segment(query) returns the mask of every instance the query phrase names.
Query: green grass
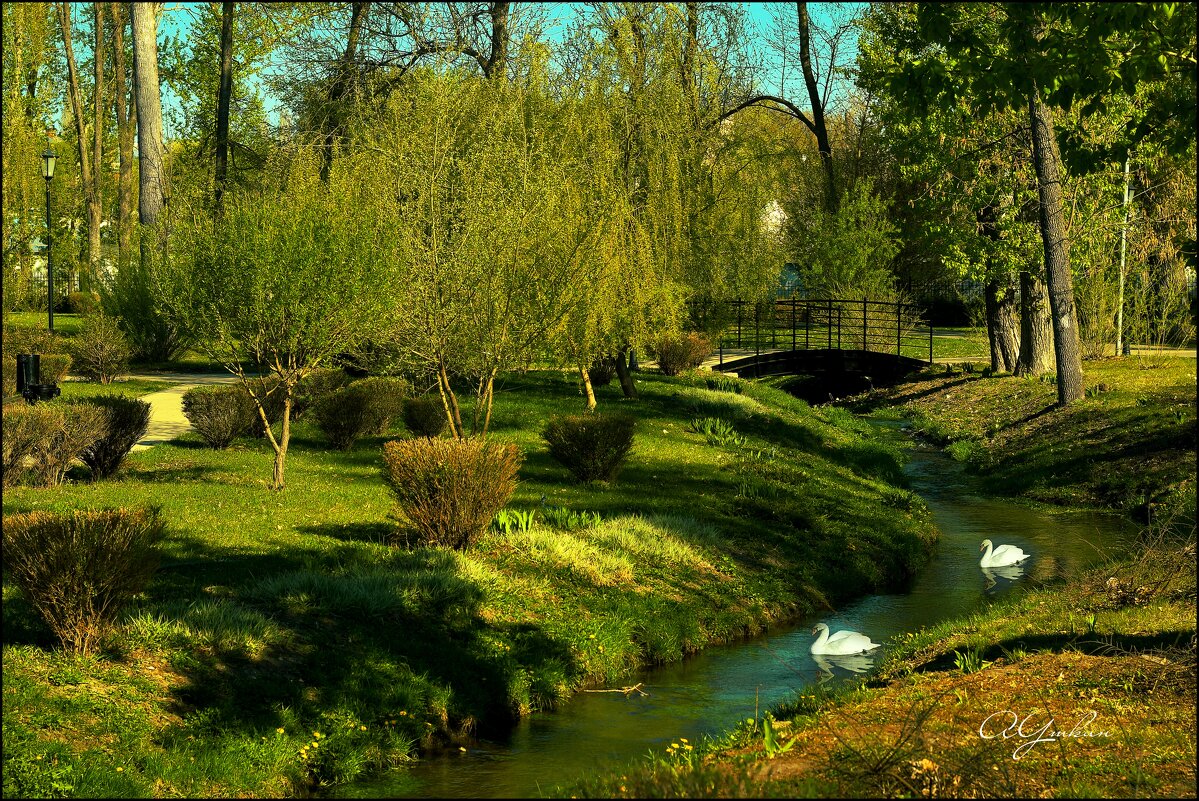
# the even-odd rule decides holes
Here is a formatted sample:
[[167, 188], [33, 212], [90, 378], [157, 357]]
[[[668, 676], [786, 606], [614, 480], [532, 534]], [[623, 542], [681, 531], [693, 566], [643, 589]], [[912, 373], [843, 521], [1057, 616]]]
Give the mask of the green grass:
[[[7, 317], [8, 322], [15, 327], [47, 329], [48, 325], [48, 314], [44, 312], [11, 312]], [[81, 328], [83, 315], [55, 312], [54, 317], [54, 330], [56, 334], [70, 337], [76, 335]]]
[[[524, 532], [489, 532], [470, 552], [394, 548], [390, 496], [381, 476], [381, 438], [366, 438], [348, 452], [331, 451], [309, 421], [295, 424], [284, 491], [270, 492], [271, 452], [263, 441], [240, 440], [228, 452], [207, 450], [195, 435], [132, 455], [117, 480], [86, 484], [83, 468], [62, 488], [6, 488], [3, 512], [158, 504], [169, 526], [163, 566], [102, 657], [79, 662], [55, 650], [49, 634], [10, 585], [4, 589], [4, 749], [6, 794], [60, 793], [70, 783], [70, 795], [274, 795], [303, 792], [401, 765], [418, 750], [509, 725], [514, 717], [552, 706], [588, 683], [618, 680], [639, 665], [674, 659], [853, 595], [896, 588], [926, 560], [934, 535], [921, 503], [892, 504], [900, 490], [878, 479], [898, 476], [898, 451], [875, 442], [861, 423], [839, 409], [813, 409], [777, 390], [747, 382], [742, 394], [708, 390], [700, 378], [639, 376], [640, 401], [622, 401], [616, 384], [598, 389], [601, 409], [617, 407], [638, 417], [636, 445], [617, 482], [580, 485], [549, 456], [540, 434], [548, 417], [583, 407], [576, 379], [562, 372], [533, 372], [505, 377], [498, 388], [491, 437], [516, 443], [526, 455], [511, 509], [532, 510], [549, 506], [586, 513], [590, 522], [567, 530], [540, 521]], [[687, 429], [694, 417], [728, 418], [746, 442], [722, 447]]]
[[61, 391], [61, 397], [65, 399], [88, 397], [105, 394], [119, 394], [131, 397], [138, 397], [170, 388], [173, 384], [169, 382], [141, 379], [120, 379], [107, 385], [96, 382], [74, 381], [65, 381], [58, 384]]

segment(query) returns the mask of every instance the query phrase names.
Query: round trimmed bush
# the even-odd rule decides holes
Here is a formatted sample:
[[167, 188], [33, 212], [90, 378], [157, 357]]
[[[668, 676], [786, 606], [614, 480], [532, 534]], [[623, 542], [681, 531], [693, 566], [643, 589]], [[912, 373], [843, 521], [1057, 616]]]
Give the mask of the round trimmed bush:
[[636, 422], [633, 417], [621, 414], [560, 415], [551, 419], [543, 433], [551, 455], [571, 472], [580, 482], [613, 480], [632, 448]]

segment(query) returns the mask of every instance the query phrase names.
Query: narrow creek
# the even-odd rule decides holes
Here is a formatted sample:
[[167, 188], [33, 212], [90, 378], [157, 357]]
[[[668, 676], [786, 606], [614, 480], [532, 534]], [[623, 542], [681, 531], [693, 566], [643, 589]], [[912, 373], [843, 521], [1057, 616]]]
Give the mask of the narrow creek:
[[[693, 742], [708, 734], [716, 735], [818, 682], [853, 678], [852, 668], [868, 668], [870, 659], [862, 656], [842, 664], [819, 666], [809, 652], [812, 625], [823, 620], [834, 631], [847, 628], [862, 632], [886, 646], [887, 639], [971, 611], [1007, 593], [1020, 591], [1028, 578], [1067, 577], [1125, 547], [1136, 526], [1114, 515], [1034, 508], [977, 494], [977, 481], [941, 451], [913, 443], [905, 470], [911, 489], [925, 499], [942, 537], [932, 561], [914, 580], [908, 593], [866, 596], [833, 613], [823, 613], [745, 642], [711, 648], [682, 662], [638, 672], [627, 679], [626, 686], [642, 681], [647, 697], [625, 697], [619, 693], [579, 693], [555, 712], [526, 717], [502, 740], [480, 741], [465, 752], [427, 758], [407, 769], [370, 781], [337, 788], [337, 797], [537, 798], [557, 795], [556, 789], [584, 776], [618, 769], [652, 749], [659, 752], [683, 736]], [[980, 542], [988, 537], [997, 544], [1011, 542], [1032, 555], [1021, 575], [986, 575], [978, 565]], [[898, 421], [877, 423], [893, 436], [901, 436]]]

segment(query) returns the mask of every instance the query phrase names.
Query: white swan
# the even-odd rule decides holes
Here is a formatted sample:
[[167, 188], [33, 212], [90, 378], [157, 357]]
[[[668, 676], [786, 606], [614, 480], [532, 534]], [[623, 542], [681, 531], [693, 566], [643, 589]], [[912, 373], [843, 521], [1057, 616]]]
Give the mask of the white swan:
[[1024, 560], [1029, 556], [1018, 547], [1005, 544], [1000, 546], [992, 551], [992, 542], [988, 539], [984, 539], [980, 547], [980, 551], [986, 551], [979, 563], [981, 567], [1001, 567], [1015, 564]]
[[830, 637], [828, 625], [819, 622], [812, 630], [812, 635], [821, 634], [809, 649], [814, 654], [842, 655], [847, 654], [854, 654], [871, 650], [881, 645], [870, 641], [869, 637], [860, 633], [846, 630], [840, 631]]

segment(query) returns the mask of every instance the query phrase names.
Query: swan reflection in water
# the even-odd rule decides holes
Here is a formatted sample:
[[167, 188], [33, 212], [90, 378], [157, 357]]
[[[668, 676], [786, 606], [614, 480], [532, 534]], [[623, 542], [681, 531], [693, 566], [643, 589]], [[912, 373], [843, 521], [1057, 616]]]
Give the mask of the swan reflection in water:
[[1014, 564], [996, 567], [981, 567], [982, 572], [987, 581], [986, 590], [994, 588], [998, 584], [997, 579], [1001, 578], [1011, 582], [1019, 579], [1025, 575], [1024, 564]]
[[863, 673], [874, 667], [873, 655], [866, 653], [835, 655], [813, 653], [812, 657], [816, 664], [825, 675], [824, 679], [833, 676], [833, 667], [838, 667], [854, 673]]

